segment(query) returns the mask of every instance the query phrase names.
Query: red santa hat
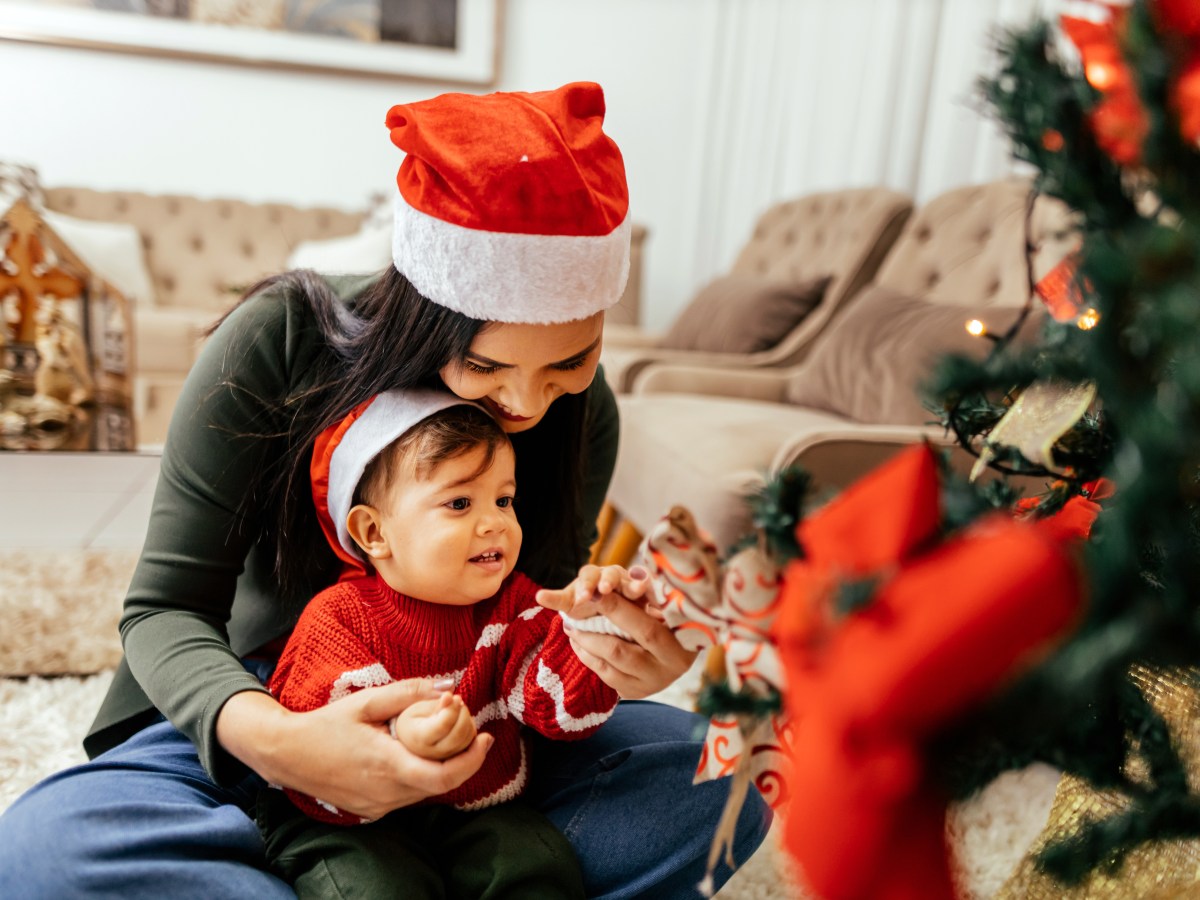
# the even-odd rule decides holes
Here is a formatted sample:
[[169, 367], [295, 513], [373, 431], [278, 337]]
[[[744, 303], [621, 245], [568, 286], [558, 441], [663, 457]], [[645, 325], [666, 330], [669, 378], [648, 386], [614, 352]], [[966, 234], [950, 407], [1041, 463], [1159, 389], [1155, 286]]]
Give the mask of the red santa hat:
[[475, 94], [449, 93], [425, 101], [394, 106], [385, 118], [392, 142], [407, 153], [397, 176], [393, 257], [395, 267], [429, 300], [479, 320], [523, 323], [552, 323], [584, 319], [618, 302], [628, 277], [631, 229], [624, 164], [618, 147], [602, 130], [605, 106], [602, 88], [594, 83], [572, 83], [551, 92]]
[[357, 577], [368, 573], [360, 550], [349, 535], [347, 521], [357, 487], [368, 464], [388, 446], [417, 424], [437, 412], [456, 405], [478, 406], [447, 391], [410, 389], [384, 392], [355, 407], [345, 418], [326, 429], [316, 438], [310, 469], [313, 497], [321, 527], [334, 552], [346, 565], [341, 578]]

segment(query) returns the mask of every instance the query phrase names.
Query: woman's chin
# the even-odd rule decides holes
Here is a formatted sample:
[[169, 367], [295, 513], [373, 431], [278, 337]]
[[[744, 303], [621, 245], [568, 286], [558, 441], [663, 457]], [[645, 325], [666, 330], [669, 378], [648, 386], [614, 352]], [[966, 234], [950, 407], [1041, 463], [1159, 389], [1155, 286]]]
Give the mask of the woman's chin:
[[514, 419], [497, 417], [497, 421], [505, 433], [512, 434], [523, 432], [529, 430], [539, 423], [544, 414], [537, 416], [518, 420]]

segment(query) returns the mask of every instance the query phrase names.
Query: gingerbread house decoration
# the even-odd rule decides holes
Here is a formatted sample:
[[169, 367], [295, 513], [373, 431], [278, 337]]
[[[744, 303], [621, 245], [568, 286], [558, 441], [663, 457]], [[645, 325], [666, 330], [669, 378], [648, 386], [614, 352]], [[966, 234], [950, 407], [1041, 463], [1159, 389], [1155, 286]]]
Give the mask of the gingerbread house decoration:
[[132, 310], [126, 297], [90, 269], [25, 200], [18, 200], [0, 216], [0, 449], [131, 450], [136, 447], [132, 409]]

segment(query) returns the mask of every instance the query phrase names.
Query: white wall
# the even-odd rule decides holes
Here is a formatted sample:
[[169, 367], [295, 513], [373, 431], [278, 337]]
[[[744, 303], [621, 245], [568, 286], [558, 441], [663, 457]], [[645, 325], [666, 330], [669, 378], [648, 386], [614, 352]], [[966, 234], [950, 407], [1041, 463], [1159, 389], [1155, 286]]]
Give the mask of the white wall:
[[[984, 29], [995, 19], [1024, 20], [1038, 0], [633, 0], [506, 0], [500, 90], [538, 90], [579, 79], [603, 83], [609, 107], [606, 127], [625, 153], [635, 220], [648, 225], [645, 320], [663, 327], [704, 279], [728, 265], [758, 212], [770, 202], [810, 190], [881, 182], [924, 199], [945, 188], [998, 175], [1008, 166], [1002, 145], [964, 104], [974, 78], [986, 64]], [[0, 83], [9, 85], [0, 122], [0, 158], [35, 164], [45, 183], [359, 208], [370, 194], [389, 189], [400, 158], [381, 123], [390, 105], [464, 87], [394, 79], [334, 76], [0, 42]]]

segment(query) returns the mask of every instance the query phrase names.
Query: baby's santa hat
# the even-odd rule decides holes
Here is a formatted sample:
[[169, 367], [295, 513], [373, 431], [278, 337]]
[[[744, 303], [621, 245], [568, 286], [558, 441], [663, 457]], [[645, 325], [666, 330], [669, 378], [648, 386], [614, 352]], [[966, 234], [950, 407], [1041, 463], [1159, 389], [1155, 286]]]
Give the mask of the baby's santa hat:
[[388, 446], [421, 421], [442, 410], [456, 405], [479, 406], [447, 391], [411, 389], [383, 392], [358, 405], [343, 419], [323, 431], [315, 440], [310, 470], [313, 497], [321, 527], [334, 552], [346, 565], [340, 580], [368, 574], [361, 552], [349, 534], [347, 520], [358, 485], [368, 464]]
[[631, 227], [624, 164], [618, 147], [602, 130], [605, 106], [602, 88], [594, 83], [571, 83], [551, 92], [512, 92], [483, 95], [449, 93], [425, 101], [394, 106], [385, 118], [392, 142], [407, 153], [397, 176], [393, 254], [394, 265], [428, 300], [480, 320], [522, 323], [553, 323], [584, 319], [619, 302], [628, 277]]

